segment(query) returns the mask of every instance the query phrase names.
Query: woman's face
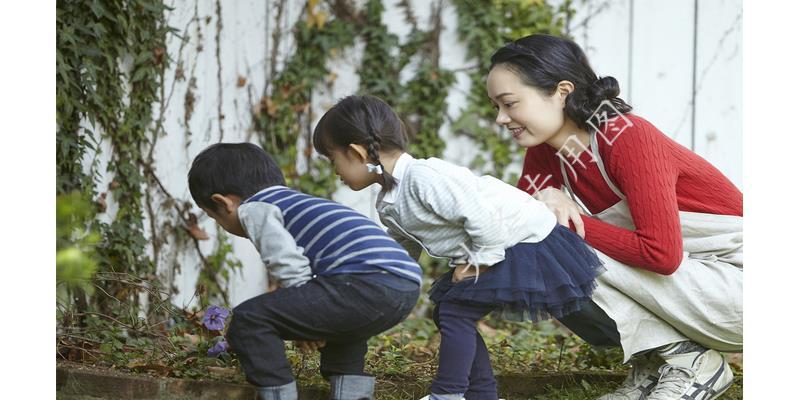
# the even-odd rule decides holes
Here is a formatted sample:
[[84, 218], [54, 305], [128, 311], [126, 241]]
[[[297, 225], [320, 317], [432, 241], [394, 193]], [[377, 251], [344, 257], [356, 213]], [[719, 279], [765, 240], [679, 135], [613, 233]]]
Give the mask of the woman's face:
[[557, 91], [551, 95], [544, 94], [540, 89], [524, 84], [515, 72], [502, 65], [497, 65], [490, 72], [487, 78], [487, 93], [497, 112], [496, 123], [507, 128], [512, 137], [520, 145], [524, 147], [532, 147], [548, 141], [555, 136], [564, 125], [565, 121], [564, 108], [564, 97]]

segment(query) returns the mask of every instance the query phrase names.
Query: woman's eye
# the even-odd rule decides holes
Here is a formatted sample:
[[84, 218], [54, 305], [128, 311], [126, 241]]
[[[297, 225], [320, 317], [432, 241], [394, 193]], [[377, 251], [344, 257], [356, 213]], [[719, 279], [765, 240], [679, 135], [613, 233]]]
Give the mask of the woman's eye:
[[509, 108], [513, 106], [516, 102], [512, 102], [510, 103], [506, 103], [503, 105], [507, 108]]

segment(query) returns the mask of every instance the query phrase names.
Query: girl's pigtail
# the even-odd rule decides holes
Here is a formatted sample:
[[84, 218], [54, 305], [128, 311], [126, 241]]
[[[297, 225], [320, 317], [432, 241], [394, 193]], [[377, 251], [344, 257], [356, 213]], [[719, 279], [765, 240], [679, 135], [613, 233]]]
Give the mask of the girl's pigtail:
[[379, 171], [382, 181], [382, 191], [387, 192], [391, 190], [397, 185], [397, 181], [395, 179], [383, 166], [380, 160], [379, 153], [381, 140], [379, 135], [374, 130], [372, 126], [369, 110], [367, 103], [366, 98], [362, 97], [362, 104], [365, 117], [366, 130], [370, 137], [370, 141], [367, 145], [368, 156], [375, 162], [380, 169]]

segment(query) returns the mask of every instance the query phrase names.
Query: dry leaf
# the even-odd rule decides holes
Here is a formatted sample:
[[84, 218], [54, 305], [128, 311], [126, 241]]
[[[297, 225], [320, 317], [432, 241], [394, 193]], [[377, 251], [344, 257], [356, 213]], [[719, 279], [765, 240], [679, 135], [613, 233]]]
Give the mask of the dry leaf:
[[163, 56], [165, 55], [166, 49], [163, 47], [159, 47], [155, 49], [154, 50], [155, 65], [159, 65], [161, 64], [163, 60]]
[[106, 212], [107, 208], [107, 203], [106, 199], [107, 195], [107, 192], [102, 192], [96, 201], [96, 203], [100, 213]]
[[307, 102], [303, 104], [296, 104], [292, 106], [293, 111], [297, 113], [304, 112], [306, 112], [310, 107], [310, 103]]
[[236, 87], [242, 87], [246, 85], [247, 79], [243, 76], [239, 76], [238, 75]]

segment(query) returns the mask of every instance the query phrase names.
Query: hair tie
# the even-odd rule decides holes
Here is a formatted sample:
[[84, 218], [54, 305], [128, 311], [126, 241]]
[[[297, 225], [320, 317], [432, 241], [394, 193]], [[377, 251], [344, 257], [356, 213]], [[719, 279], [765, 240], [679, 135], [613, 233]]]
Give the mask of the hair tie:
[[368, 172], [375, 173], [382, 175], [383, 173], [382, 167], [380, 165], [376, 165], [369, 163], [366, 164], [367, 170]]

